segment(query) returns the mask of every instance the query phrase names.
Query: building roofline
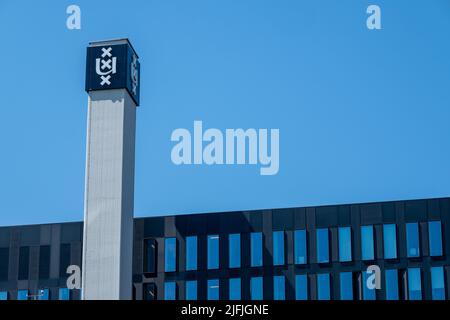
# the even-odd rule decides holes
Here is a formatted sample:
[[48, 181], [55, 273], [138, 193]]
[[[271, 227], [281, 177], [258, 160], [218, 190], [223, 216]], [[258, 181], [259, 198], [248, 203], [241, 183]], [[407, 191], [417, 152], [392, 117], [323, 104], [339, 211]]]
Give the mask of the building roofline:
[[[142, 217], [134, 217], [133, 220], [140, 220], [144, 219], [172, 217], [183, 216], [201, 215], [212, 214], [220, 214], [244, 212], [266, 211], [281, 210], [300, 209], [321, 208], [337, 206], [350, 206], [367, 205], [383, 203], [390, 203], [407, 202], [420, 201], [443, 200], [450, 200], [450, 195], [445, 197], [421, 198], [415, 198], [399, 200], [377, 201], [364, 202], [354, 203], [345, 203], [329, 204], [314, 206], [294, 206], [290, 207], [268, 208], [249, 209], [226, 211], [212, 211], [208, 212], [194, 213], [170, 214]], [[68, 221], [64, 222], [38, 223], [19, 225], [10, 225], [0, 226], [0, 229], [9, 228], [25, 227], [42, 226], [54, 225], [83, 223], [83, 221]]]
[[136, 55], [138, 59], [139, 57], [136, 51], [128, 38], [112, 38], [114, 39], [101, 40], [97, 41], [93, 41], [89, 42], [89, 47], [94, 47], [110, 45], [119, 44], [129, 44], [132, 49], [135, 55]]

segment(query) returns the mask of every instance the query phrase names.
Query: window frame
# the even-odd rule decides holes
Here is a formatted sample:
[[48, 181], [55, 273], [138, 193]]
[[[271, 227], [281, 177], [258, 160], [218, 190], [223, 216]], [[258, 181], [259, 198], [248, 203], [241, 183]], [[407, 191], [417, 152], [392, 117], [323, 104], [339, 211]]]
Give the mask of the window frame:
[[[316, 260], [318, 264], [325, 264], [330, 262], [330, 237], [329, 232], [330, 234], [329, 228], [317, 228], [316, 231]], [[322, 239], [321, 235], [326, 235], [326, 239]], [[326, 251], [326, 258], [321, 254], [325, 253]]]
[[303, 265], [308, 263], [308, 248], [307, 233], [306, 229], [296, 229], [298, 230], [294, 230], [294, 264], [299, 265]]
[[187, 236], [185, 242], [186, 240], [186, 271], [193, 271], [198, 270], [198, 238], [195, 234], [191, 236]]
[[277, 230], [279, 231], [273, 231], [272, 235], [273, 243], [273, 264], [274, 266], [278, 266], [285, 265], [285, 246], [286, 248], [285, 239], [285, 232], [281, 230]]
[[[339, 262], [350, 262], [353, 260], [352, 247], [352, 229], [349, 225], [344, 227], [339, 227], [338, 230], [338, 236], [339, 258]], [[348, 232], [349, 233], [344, 235], [346, 239], [342, 239], [344, 231]], [[343, 257], [343, 252], [345, 252], [345, 254]]]
[[231, 268], [240, 268], [241, 266], [241, 234], [239, 233], [228, 234], [229, 255], [228, 253], [228, 267]]
[[220, 268], [220, 235], [218, 234], [209, 234], [211, 235], [207, 235], [207, 269], [210, 270], [216, 270]]
[[263, 255], [263, 233], [261, 232], [252, 232], [250, 235], [250, 243], [251, 267], [259, 267], [263, 266], [264, 262]]
[[[374, 226], [372, 225], [363, 225], [360, 227], [361, 237], [361, 260], [366, 261], [371, 261], [375, 260], [375, 247]], [[365, 236], [365, 231], [366, 229], [369, 233]], [[369, 241], [369, 243], [366, 242]], [[367, 236], [368, 238], [365, 237]]]
[[[167, 272], [176, 272], [178, 268], [177, 267], [178, 246], [176, 237], [166, 237], [168, 238], [164, 238], [164, 271]], [[172, 251], [173, 248], [173, 253]]]

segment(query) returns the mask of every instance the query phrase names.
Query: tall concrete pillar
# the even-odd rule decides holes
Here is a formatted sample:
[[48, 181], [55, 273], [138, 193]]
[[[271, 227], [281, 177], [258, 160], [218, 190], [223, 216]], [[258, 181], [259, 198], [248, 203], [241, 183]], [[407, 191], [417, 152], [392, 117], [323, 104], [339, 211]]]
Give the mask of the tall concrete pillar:
[[82, 282], [82, 297], [86, 300], [112, 300], [132, 298], [132, 260], [135, 146], [136, 108], [139, 104], [139, 76], [140, 66], [137, 54], [127, 39], [114, 40], [90, 43], [87, 50], [86, 89], [89, 95], [88, 102], [87, 146], [85, 188]]

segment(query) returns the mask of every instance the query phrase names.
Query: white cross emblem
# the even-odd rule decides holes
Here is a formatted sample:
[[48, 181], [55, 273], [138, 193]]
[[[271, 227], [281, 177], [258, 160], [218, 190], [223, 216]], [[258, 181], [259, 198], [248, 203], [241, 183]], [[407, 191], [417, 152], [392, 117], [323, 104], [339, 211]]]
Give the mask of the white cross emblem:
[[[106, 84], [109, 85], [111, 84], [110, 80], [111, 78], [111, 74], [115, 74], [116, 72], [116, 57], [112, 57], [112, 52], [111, 54], [112, 48], [110, 47], [108, 48], [102, 48], [102, 53], [101, 58], [97, 58], [96, 61], [96, 72], [100, 77], [102, 81], [100, 83], [102, 86]], [[107, 57], [109, 59], [104, 59]], [[100, 65], [101, 62], [101, 67]]]
[[137, 94], [138, 78], [137, 59], [137, 55], [133, 55], [133, 59], [131, 63], [131, 70], [130, 75], [132, 83], [132, 91], [135, 96]]

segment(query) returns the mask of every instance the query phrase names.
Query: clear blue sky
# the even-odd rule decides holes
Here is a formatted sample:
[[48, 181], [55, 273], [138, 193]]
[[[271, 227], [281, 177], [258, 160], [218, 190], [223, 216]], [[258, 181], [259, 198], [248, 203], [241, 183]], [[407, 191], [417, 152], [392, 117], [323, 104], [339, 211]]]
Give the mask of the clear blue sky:
[[[0, 0], [0, 94], [0, 225], [74, 221], [83, 219], [87, 95], [84, 91], [85, 49], [89, 41], [128, 36], [141, 57], [141, 105], [138, 110], [137, 134], [135, 216], [143, 216], [345, 203], [450, 196], [450, 0], [370, 0], [302, 0], [279, 0], [35, 1]], [[191, 128], [194, 120], [202, 120], [205, 127], [225, 128], [280, 128], [280, 172], [274, 176], [259, 176], [259, 168], [252, 166], [175, 166], [170, 159], [170, 133], [177, 128]], [[382, 10], [382, 31], [369, 31], [366, 27], [366, 9], [369, 4], [379, 4]], [[78, 4], [82, 11], [82, 30], [69, 31], [66, 27], [66, 6]]]

